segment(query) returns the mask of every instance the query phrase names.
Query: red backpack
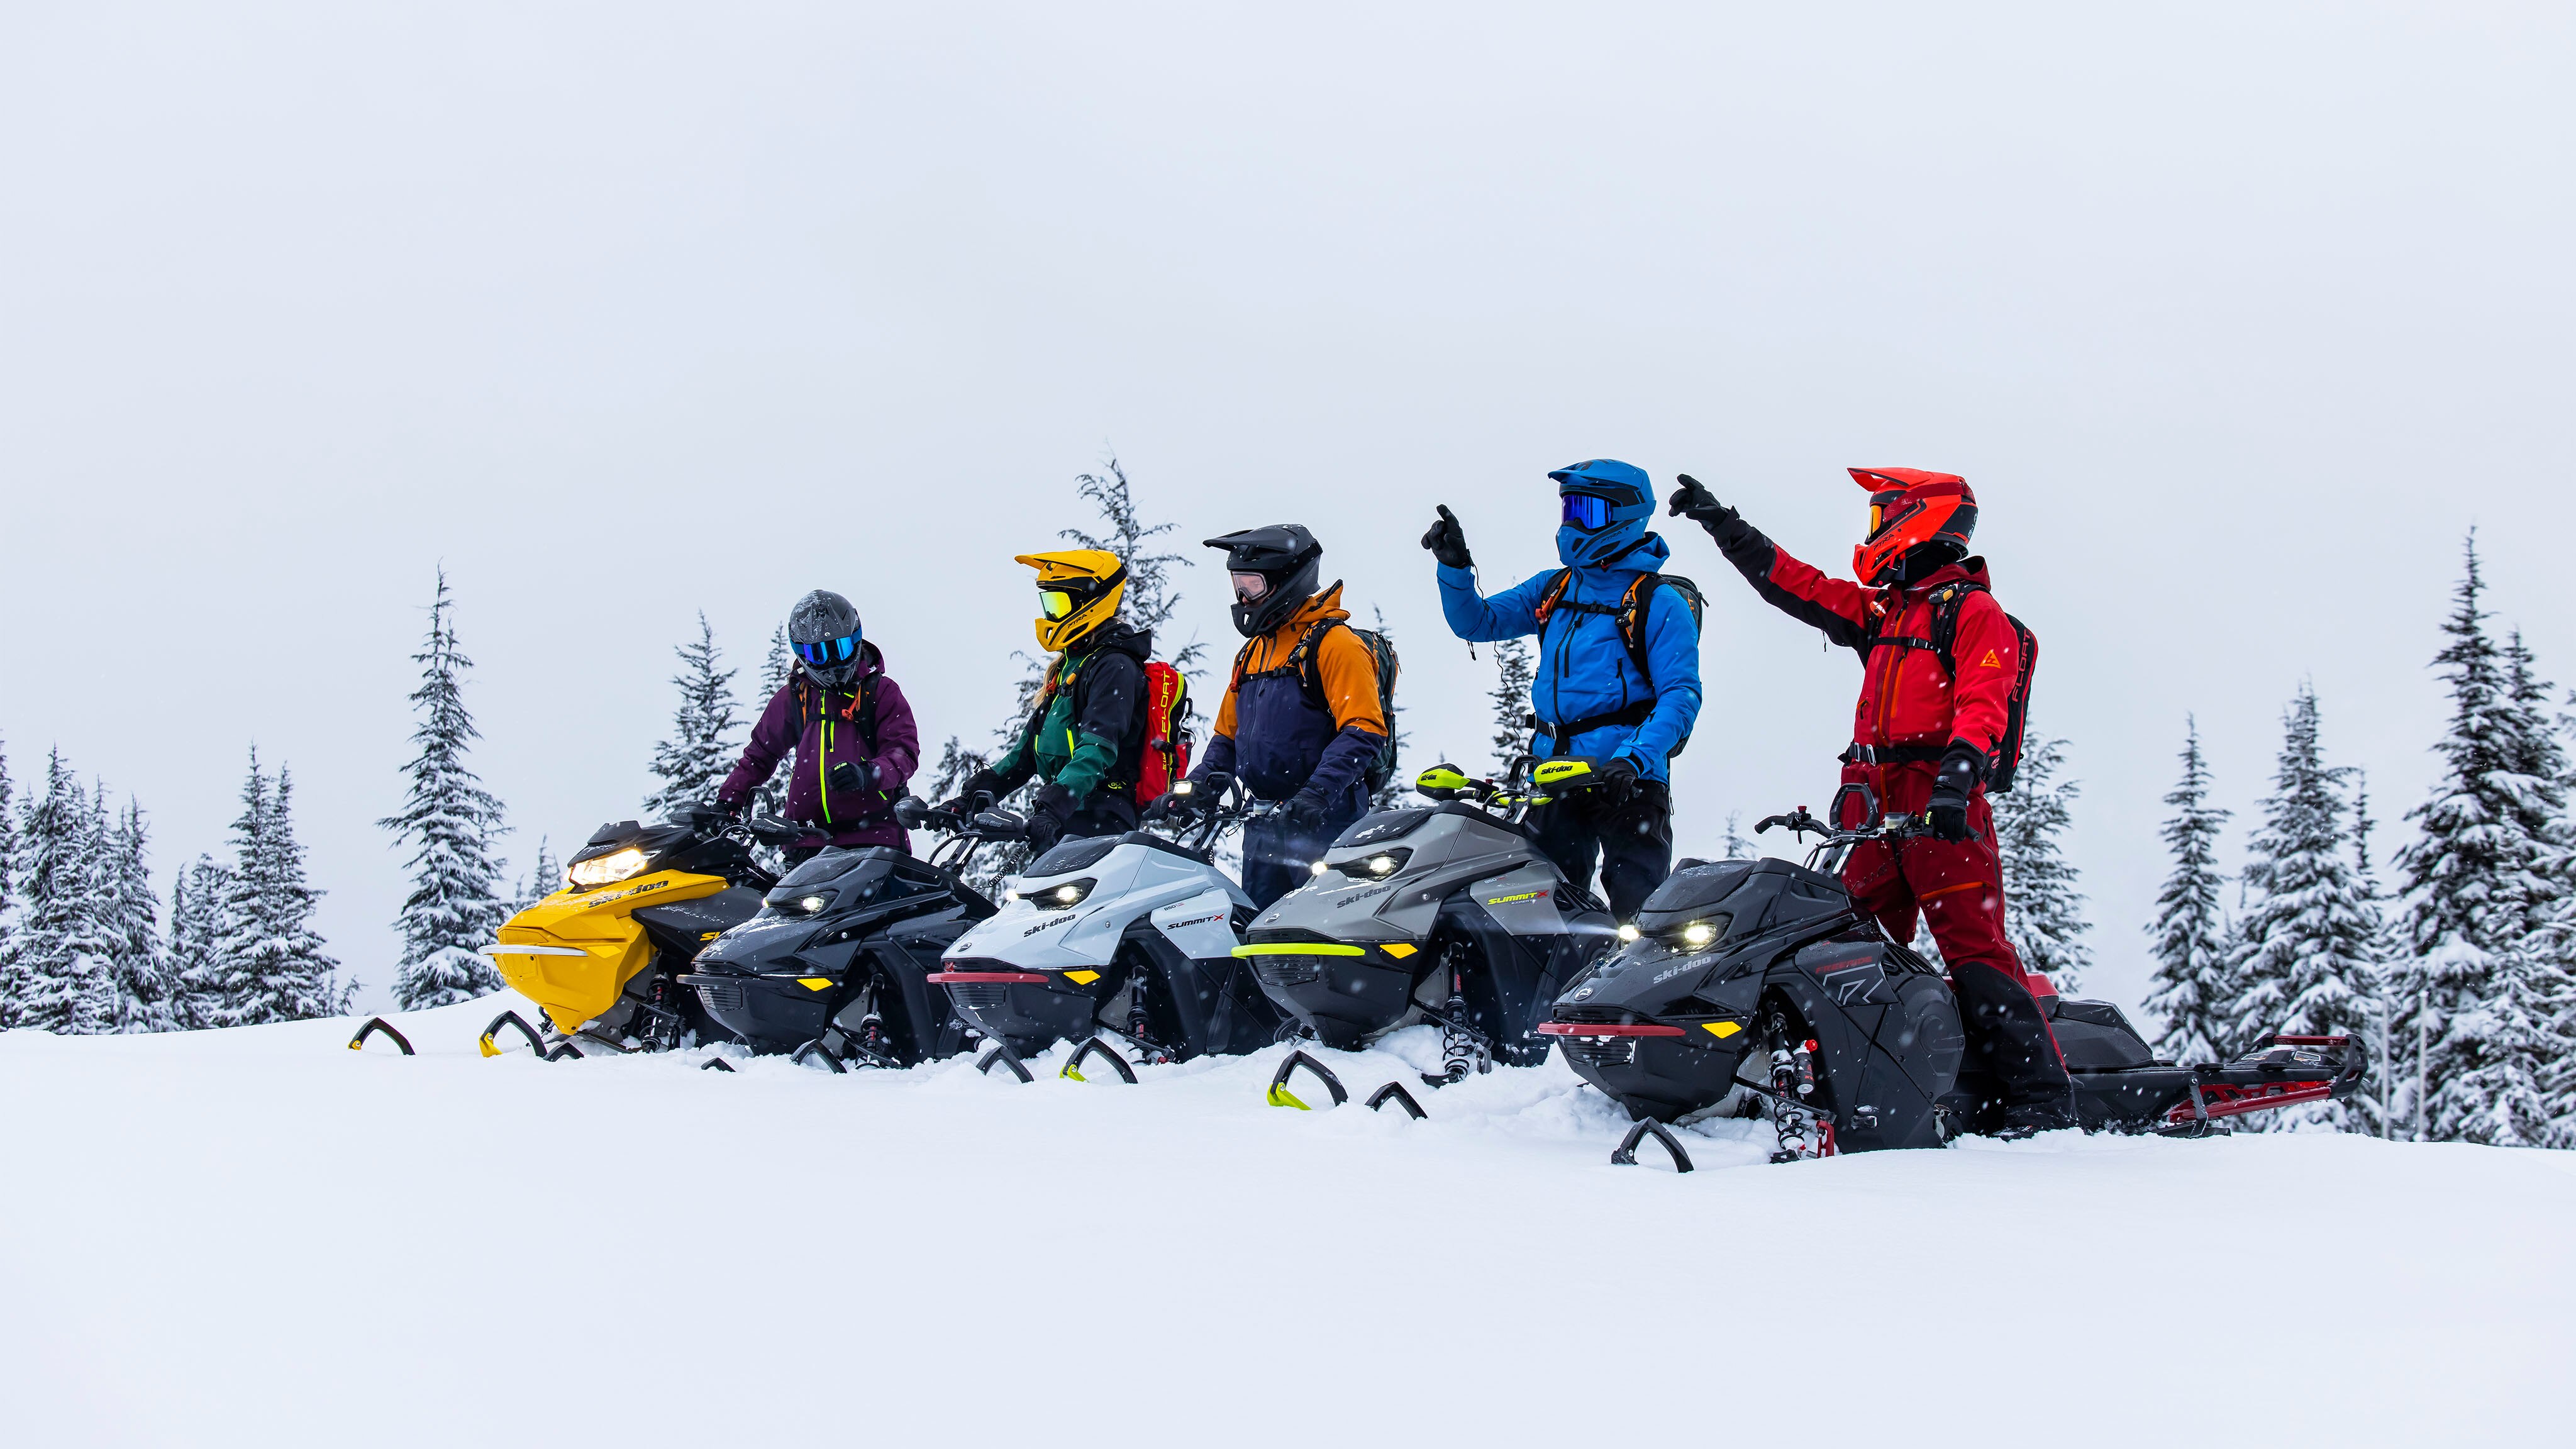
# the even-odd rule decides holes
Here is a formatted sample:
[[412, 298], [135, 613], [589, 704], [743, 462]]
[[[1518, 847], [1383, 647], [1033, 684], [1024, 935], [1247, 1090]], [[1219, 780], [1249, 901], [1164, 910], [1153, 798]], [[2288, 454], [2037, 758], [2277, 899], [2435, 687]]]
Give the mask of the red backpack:
[[1135, 798], [1139, 806], [1150, 804], [1188, 774], [1192, 753], [1188, 722], [1192, 707], [1186, 678], [1174, 665], [1154, 660], [1145, 666], [1146, 735]]

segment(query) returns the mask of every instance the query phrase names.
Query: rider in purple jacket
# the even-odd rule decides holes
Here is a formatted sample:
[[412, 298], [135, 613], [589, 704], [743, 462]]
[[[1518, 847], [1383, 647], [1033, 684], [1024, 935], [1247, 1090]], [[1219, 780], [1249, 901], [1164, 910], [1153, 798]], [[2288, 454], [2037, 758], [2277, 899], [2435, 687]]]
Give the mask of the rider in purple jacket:
[[864, 641], [857, 609], [840, 595], [818, 589], [800, 601], [790, 616], [789, 635], [798, 657], [788, 684], [769, 699], [737, 765], [717, 792], [719, 806], [739, 811], [792, 750], [794, 757], [785, 810], [787, 820], [812, 827], [808, 836], [786, 852], [791, 862], [808, 858], [826, 846], [885, 846], [910, 853], [909, 835], [893, 818], [893, 807], [919, 763], [918, 728], [901, 688], [885, 674], [877, 646]]

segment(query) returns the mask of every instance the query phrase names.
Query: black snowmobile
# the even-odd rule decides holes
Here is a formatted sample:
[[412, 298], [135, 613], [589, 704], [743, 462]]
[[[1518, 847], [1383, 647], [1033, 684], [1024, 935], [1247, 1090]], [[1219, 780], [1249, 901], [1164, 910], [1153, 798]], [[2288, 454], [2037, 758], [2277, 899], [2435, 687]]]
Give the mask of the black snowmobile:
[[[886, 847], [827, 848], [795, 867], [763, 896], [758, 914], [727, 930], [697, 954], [693, 974], [682, 977], [710, 1017], [762, 1054], [786, 1052], [841, 1073], [850, 1066], [902, 1068], [956, 1054], [975, 1033], [952, 1011], [946, 991], [931, 981], [947, 948], [974, 923], [994, 914], [995, 907], [960, 876], [983, 836], [954, 837], [926, 860]], [[906, 827], [918, 828], [920, 817], [906, 809]]]
[[[1956, 1133], [2000, 1130], [2003, 1104], [1997, 1085], [1966, 1061], [1959, 1011], [1946, 977], [1915, 951], [1896, 943], [1849, 897], [1838, 875], [1843, 860], [1859, 842], [1928, 833], [1926, 816], [1882, 818], [1870, 790], [1860, 783], [1842, 786], [1826, 823], [1802, 809], [1759, 823], [1823, 837], [1803, 867], [1779, 860], [1685, 861], [1646, 901], [1622, 946], [1564, 991], [1540, 1032], [1555, 1038], [1575, 1070], [1639, 1121], [1613, 1160], [1626, 1162], [1649, 1133], [1686, 1164], [1678, 1144], [1660, 1125], [1725, 1107], [1774, 1118], [1780, 1143], [1774, 1161], [1851, 1151], [1940, 1146]], [[2204, 1135], [2233, 1115], [2350, 1095], [2362, 1079], [2362, 1055], [2346, 1037], [2268, 1036], [2235, 1062], [2187, 1066], [2159, 1061], [2116, 1005], [2048, 996], [2040, 1002], [2073, 1076], [2074, 1114], [2084, 1129]]]

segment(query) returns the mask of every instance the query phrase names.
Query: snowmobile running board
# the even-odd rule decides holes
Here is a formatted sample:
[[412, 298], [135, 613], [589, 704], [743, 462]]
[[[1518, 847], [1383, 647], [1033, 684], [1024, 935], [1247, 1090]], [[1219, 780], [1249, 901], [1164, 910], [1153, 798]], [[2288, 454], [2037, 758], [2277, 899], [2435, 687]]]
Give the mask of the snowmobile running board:
[[1286, 1090], [1286, 1083], [1293, 1072], [1301, 1066], [1309, 1070], [1326, 1088], [1334, 1106], [1348, 1102], [1348, 1093], [1332, 1071], [1307, 1053], [1297, 1049], [1284, 1059], [1271, 1080], [1266, 1097], [1269, 1106], [1311, 1110], [1304, 1102]]
[[381, 1033], [393, 1041], [403, 1055], [410, 1056], [417, 1054], [402, 1033], [380, 1016], [369, 1018], [348, 1043], [349, 1050], [360, 1051], [371, 1034]]
[[1119, 1052], [1097, 1034], [1082, 1044], [1059, 1072], [1059, 1077], [1083, 1082], [1088, 1080], [1078, 1069], [1083, 1062], [1095, 1054], [1105, 1057], [1120, 1078], [1128, 1085], [1138, 1084], [1138, 1078]]
[[482, 1032], [478, 1040], [480, 1054], [486, 1058], [502, 1055], [504, 1051], [496, 1043], [496, 1037], [504, 1027], [515, 1027], [528, 1041], [534, 1054], [541, 1059], [547, 1059], [547, 1049], [539, 1033], [514, 1010], [508, 1010], [493, 1019]]
[[1673, 1161], [1677, 1175], [1693, 1172], [1694, 1165], [1680, 1143], [1666, 1127], [1652, 1118], [1642, 1118], [1635, 1123], [1610, 1158], [1613, 1165], [1637, 1165], [1636, 1150], [1646, 1138], [1651, 1137], [1663, 1145]]

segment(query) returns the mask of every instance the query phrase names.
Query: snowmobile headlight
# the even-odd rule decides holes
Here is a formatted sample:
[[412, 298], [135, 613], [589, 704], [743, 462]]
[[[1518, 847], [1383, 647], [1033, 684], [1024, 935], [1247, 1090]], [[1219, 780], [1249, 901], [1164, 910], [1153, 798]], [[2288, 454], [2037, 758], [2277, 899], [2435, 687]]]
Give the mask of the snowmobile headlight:
[[1640, 939], [1641, 933], [1634, 924], [1623, 924], [1617, 928], [1616, 935], [1619, 940], [1624, 943], [1634, 942]]
[[1382, 880], [1395, 874], [1410, 860], [1410, 848], [1396, 847], [1338, 862], [1336, 868], [1345, 875], [1359, 880]]
[[1028, 893], [1028, 897], [1039, 909], [1066, 909], [1079, 904], [1088, 897], [1097, 884], [1091, 877], [1076, 880], [1039, 888]]
[[1310, 865], [1310, 874], [1319, 877], [1327, 872], [1331, 868], [1323, 860], [1317, 860]]
[[607, 855], [574, 863], [567, 869], [567, 878], [573, 886], [588, 887], [604, 885], [628, 878], [642, 870], [649, 858], [641, 848], [630, 846]]
[[1715, 939], [1716, 931], [1713, 925], [1705, 921], [1694, 921], [1685, 926], [1680, 934], [1684, 944], [1694, 948], [1705, 946]]

